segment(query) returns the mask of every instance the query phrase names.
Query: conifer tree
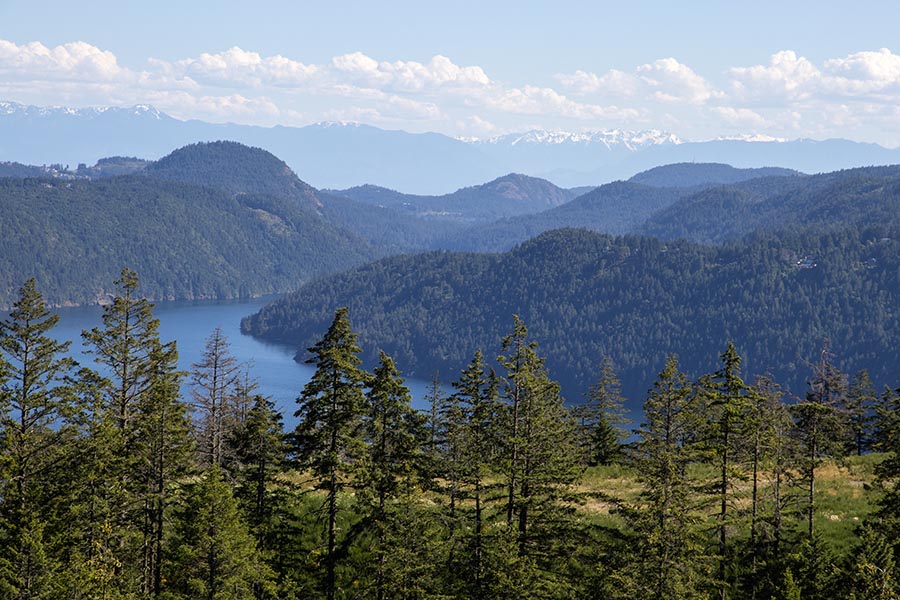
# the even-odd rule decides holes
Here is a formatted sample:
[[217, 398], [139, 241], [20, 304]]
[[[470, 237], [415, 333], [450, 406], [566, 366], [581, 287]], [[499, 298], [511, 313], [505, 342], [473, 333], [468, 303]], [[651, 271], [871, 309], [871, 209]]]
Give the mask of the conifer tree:
[[69, 421], [73, 415], [71, 397], [64, 381], [74, 362], [64, 356], [70, 344], [58, 342], [49, 335], [60, 318], [49, 312], [33, 278], [25, 282], [7, 320], [0, 322], [0, 384], [5, 379], [6, 383], [0, 387], [0, 470], [5, 484], [0, 488], [0, 594], [12, 598], [40, 597], [46, 592], [54, 566], [48, 538], [51, 517], [56, 511], [54, 501], [63, 478], [73, 431]]
[[486, 375], [483, 353], [479, 350], [475, 354], [471, 362], [462, 372], [459, 380], [452, 383], [455, 391], [453, 395], [464, 416], [464, 425], [462, 431], [463, 444], [460, 453], [460, 478], [471, 490], [471, 500], [474, 504], [470, 540], [470, 559], [465, 566], [467, 587], [473, 596], [479, 597], [484, 595], [485, 520], [485, 483], [491, 467], [492, 459], [497, 454], [497, 439], [498, 393], [494, 374]]
[[501, 463], [507, 486], [507, 523], [512, 526], [514, 519], [518, 534], [520, 555], [526, 555], [539, 540], [539, 535], [533, 535], [530, 527], [561, 507], [557, 501], [567, 485], [575, 479], [580, 461], [575, 443], [575, 429], [560, 395], [559, 385], [550, 379], [544, 365], [544, 359], [538, 355], [536, 342], [527, 339], [527, 328], [515, 314], [513, 332], [503, 339], [502, 350], [507, 354], [499, 356], [499, 361], [506, 370], [505, 400], [507, 404], [503, 436], [507, 441]]
[[394, 511], [392, 505], [400, 496], [408, 495], [409, 490], [420, 487], [424, 467], [421, 449], [425, 434], [423, 420], [410, 404], [411, 400], [409, 391], [390, 357], [382, 351], [380, 361], [368, 383], [363, 426], [367, 448], [357, 481], [357, 486], [370, 514], [370, 522], [375, 531], [375, 582], [377, 600], [384, 600], [386, 592], [395, 584], [388, 579], [388, 538]]
[[223, 466], [225, 463], [226, 439], [230, 436], [235, 418], [235, 398], [240, 379], [241, 366], [230, 353], [228, 341], [218, 326], [207, 339], [200, 361], [193, 364], [192, 377], [193, 383], [192, 396], [195, 410], [199, 413], [198, 434], [198, 448], [202, 464]]
[[117, 425], [127, 439], [131, 432], [139, 399], [153, 383], [153, 374], [160, 372], [158, 363], [171, 364], [175, 349], [173, 344], [161, 344], [158, 335], [159, 321], [152, 314], [153, 304], [138, 294], [139, 280], [137, 274], [128, 268], [123, 268], [120, 278], [115, 281], [117, 293], [111, 304], [104, 307], [102, 319], [103, 327], [81, 332], [88, 351], [94, 355], [96, 361], [107, 370], [110, 383], [107, 389], [109, 408], [116, 418]]
[[316, 488], [325, 492], [326, 536], [325, 572], [323, 590], [328, 600], [333, 600], [336, 593], [337, 530], [338, 496], [345, 487], [352, 470], [357, 466], [362, 452], [361, 428], [364, 405], [363, 389], [370, 376], [358, 367], [361, 363], [355, 334], [351, 330], [347, 307], [337, 310], [333, 321], [323, 338], [308, 350], [313, 355], [306, 361], [317, 368], [298, 399], [299, 407], [295, 414], [298, 420], [294, 435], [294, 452], [301, 465], [309, 469], [317, 479]]
[[847, 574], [849, 592], [846, 596], [851, 600], [900, 600], [900, 588], [896, 579], [896, 568], [893, 547], [885, 537], [870, 526], [863, 526], [859, 536], [859, 542], [850, 554], [851, 559]]
[[693, 515], [696, 509], [698, 484], [690, 478], [688, 467], [699, 460], [697, 445], [685, 442], [689, 435], [686, 429], [693, 428], [696, 397], [684, 374], [678, 371], [677, 358], [670, 356], [652, 388], [644, 405], [644, 422], [638, 431], [637, 468], [644, 486], [640, 501], [644, 507], [626, 508], [625, 515], [637, 538], [630, 544], [637, 554], [630, 562], [628, 575], [623, 580], [623, 597], [637, 597], [667, 600], [702, 597], [706, 579], [706, 567], [702, 559], [701, 542]]
[[273, 511], [273, 493], [271, 487], [285, 460], [287, 448], [285, 442], [281, 416], [270, 399], [256, 393], [252, 398], [252, 404], [244, 420], [238, 424], [228, 441], [231, 453], [236, 460], [237, 496], [243, 506], [252, 530], [262, 548], [268, 550], [271, 545], [270, 539], [271, 535], [269, 521]]
[[863, 369], [854, 376], [849, 385], [844, 403], [849, 425], [848, 431], [851, 435], [847, 443], [849, 450], [859, 456], [869, 449], [871, 442], [871, 436], [872, 412], [877, 401], [877, 396], [867, 370]]
[[608, 464], [620, 457], [623, 434], [622, 427], [628, 422], [623, 413], [625, 401], [621, 394], [621, 384], [613, 366], [612, 359], [608, 356], [604, 355], [601, 361], [599, 377], [597, 383], [591, 386], [585, 403], [572, 411], [578, 422], [579, 444], [583, 449], [588, 465]]
[[168, 514], [176, 496], [176, 482], [188, 472], [192, 450], [191, 429], [187, 405], [181, 400], [179, 387], [183, 374], [177, 370], [177, 354], [161, 346], [155, 351], [164, 353], [161, 357], [152, 356], [152, 362], [158, 370], [150, 375], [151, 384], [148, 390], [141, 396], [137, 406], [135, 452], [137, 459], [137, 493], [144, 513], [142, 521], [142, 590], [148, 596], [157, 597], [162, 593], [163, 564], [166, 559], [164, 552]]
[[166, 587], [180, 598], [196, 600], [246, 600], [274, 593], [273, 574], [257, 550], [255, 542], [243, 520], [229, 485], [224, 479], [222, 471], [215, 465], [186, 491], [184, 505], [177, 511], [173, 561], [168, 573]]
[[[164, 506], [170, 502], [167, 497], [160, 505], [159, 476], [163, 476], [162, 494], [166, 492], [166, 476], [179, 470], [169, 459], [168, 452], [186, 442], [178, 433], [184, 409], [178, 396], [177, 350], [174, 342], [162, 343], [159, 338], [159, 321], [152, 315], [153, 304], [139, 294], [137, 273], [125, 268], [116, 284], [118, 291], [111, 304], [103, 308], [103, 327], [81, 332], [83, 339], [107, 377], [92, 377], [104, 398], [104, 410], [115, 426], [112, 436], [107, 441], [112, 464], [103, 466], [112, 479], [104, 482], [110, 514], [104, 529], [113, 537], [106, 542], [119, 564], [114, 584], [122, 594], [145, 593], [160, 587], [153, 582], [159, 579], [161, 565], [157, 559], [161, 552], [157, 537], [163, 537]], [[163, 421], [155, 410], [164, 406]]]
[[807, 531], [810, 544], [814, 539], [815, 493], [816, 485], [816, 470], [822, 463], [825, 457], [841, 457], [845, 432], [845, 419], [839, 410], [846, 390], [846, 384], [843, 375], [833, 363], [833, 357], [826, 342], [823, 346], [818, 363], [813, 367], [813, 376], [808, 383], [809, 387], [804, 400], [792, 406], [797, 424], [796, 430], [803, 455], [799, 465], [802, 477], [806, 485], [806, 499]]
[[900, 539], [900, 466], [900, 389], [894, 390], [888, 389], [882, 394], [877, 411], [877, 443], [874, 449], [887, 455], [875, 468], [876, 481], [881, 493], [877, 503], [878, 508], [874, 525], [887, 539], [895, 540], [894, 549], [900, 548], [896, 541]]
[[721, 353], [722, 367], [706, 381], [703, 390], [707, 397], [707, 406], [711, 413], [712, 424], [709, 442], [717, 463], [718, 477], [716, 492], [719, 509], [717, 518], [719, 599], [725, 600], [733, 584], [733, 577], [728, 573], [729, 567], [733, 562], [727, 536], [733, 525], [729, 510], [732, 503], [733, 485], [732, 480], [741, 462], [744, 446], [742, 437], [745, 433], [746, 421], [752, 406], [751, 390], [740, 377], [741, 358], [733, 343], [729, 342], [725, 352]]

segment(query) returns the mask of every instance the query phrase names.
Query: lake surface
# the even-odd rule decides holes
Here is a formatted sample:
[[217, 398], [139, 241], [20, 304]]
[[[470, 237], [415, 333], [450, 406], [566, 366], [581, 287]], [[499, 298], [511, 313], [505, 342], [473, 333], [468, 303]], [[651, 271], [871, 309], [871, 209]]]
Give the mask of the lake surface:
[[[296, 408], [295, 400], [315, 370], [312, 366], [299, 363], [292, 360], [297, 348], [263, 342], [240, 333], [240, 320], [276, 298], [270, 297], [255, 300], [230, 301], [158, 302], [153, 313], [160, 321], [160, 337], [163, 342], [176, 340], [179, 357], [179, 369], [191, 371], [191, 365], [199, 361], [207, 339], [216, 327], [220, 327], [230, 344], [230, 352], [239, 362], [251, 364], [251, 375], [258, 380], [260, 393], [271, 398], [284, 416], [286, 430], [292, 429], [296, 422], [293, 415]], [[71, 341], [71, 354], [79, 363], [94, 367], [92, 357], [85, 353], [81, 337], [82, 330], [101, 326], [102, 307], [97, 306], [54, 309], [60, 317], [59, 325], [52, 331], [57, 339]], [[411, 391], [414, 407], [421, 409], [427, 409], [426, 394], [427, 382], [410, 379], [405, 382]], [[186, 399], [190, 397], [190, 377], [181, 388]]]

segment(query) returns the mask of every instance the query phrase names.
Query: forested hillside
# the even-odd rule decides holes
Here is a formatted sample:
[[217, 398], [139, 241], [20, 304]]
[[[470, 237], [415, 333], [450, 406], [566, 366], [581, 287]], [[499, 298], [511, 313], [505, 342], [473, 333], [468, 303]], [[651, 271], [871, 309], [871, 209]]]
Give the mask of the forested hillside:
[[849, 224], [872, 224], [897, 221], [900, 216], [900, 166], [857, 169], [804, 177], [758, 179], [702, 191], [686, 198], [651, 216], [641, 230], [645, 234], [666, 239], [686, 238], [704, 242], [720, 243], [725, 240], [735, 239], [754, 231], [788, 228], [801, 229], [811, 226], [840, 227]]
[[618, 235], [633, 232], [641, 227], [647, 219], [657, 212], [671, 205], [690, 192], [676, 188], [658, 188], [630, 182], [614, 182], [596, 188], [561, 206], [538, 213], [503, 219], [484, 225], [474, 226], [450, 236], [437, 240], [433, 245], [438, 248], [453, 250], [494, 252], [507, 250], [548, 230], [564, 227], [581, 227], [600, 232]]
[[655, 187], [673, 187], [686, 188], [702, 186], [726, 185], [748, 180], [766, 177], [788, 177], [802, 175], [798, 171], [776, 167], [750, 168], [736, 168], [726, 164], [716, 163], [692, 163], [677, 163], [655, 167], [632, 176], [629, 181]]
[[344, 196], [367, 204], [392, 208], [431, 220], [443, 220], [460, 223], [481, 223], [507, 217], [541, 212], [566, 203], [579, 195], [576, 191], [562, 189], [545, 180], [513, 173], [480, 185], [463, 188], [452, 193], [439, 196], [427, 196], [406, 194], [375, 186], [368, 185], [342, 190], [332, 191], [334, 195]]
[[299, 360], [336, 307], [349, 306], [370, 363], [381, 348], [418, 375], [458, 369], [474, 348], [486, 348], [508, 328], [514, 313], [523, 317], [547, 354], [549, 371], [562, 382], [567, 397], [576, 401], [592, 381], [600, 356], [608, 353], [620, 368], [627, 395], [639, 399], [660, 363], [670, 351], [680, 353], [684, 370], [695, 375], [713, 359], [727, 339], [735, 342], [753, 373], [770, 373], [793, 390], [802, 390], [808, 362], [814, 359], [823, 338], [829, 338], [840, 365], [850, 371], [866, 367], [879, 385], [897, 377], [893, 351], [900, 333], [900, 226], [762, 235], [718, 248], [635, 236], [615, 237], [571, 229], [549, 232], [500, 256], [441, 252], [385, 259], [349, 272], [310, 283], [245, 320], [244, 330], [262, 338], [295, 344]]
[[59, 318], [48, 311], [33, 278], [20, 287], [12, 311], [0, 324], [0, 472], [0, 520], [0, 587], [9, 597], [80, 598], [391, 600], [426, 598], [494, 600], [789, 599], [892, 600], [900, 593], [894, 562], [900, 495], [894, 484], [900, 474], [900, 390], [877, 391], [865, 369], [849, 376], [840, 371], [827, 344], [819, 346], [798, 399], [785, 394], [775, 379], [754, 377], [735, 346], [726, 342], [694, 378], [686, 375], [674, 354], [657, 366], [628, 443], [615, 364], [604, 356], [585, 404], [567, 408], [545, 363], [547, 352], [518, 317], [462, 364], [430, 387], [425, 411], [415, 411], [398, 362], [382, 351], [372, 369], [360, 367], [362, 348], [346, 308], [337, 309], [313, 337], [309, 361], [315, 371], [296, 396], [296, 427], [286, 432], [272, 401], [257, 393], [249, 365], [238, 364], [219, 328], [210, 332], [201, 360], [191, 366], [191, 399], [181, 396], [176, 340], [160, 340], [159, 326], [133, 272], [125, 269], [113, 286], [115, 298], [103, 311], [101, 325], [81, 334], [94, 359], [76, 366], [53, 336]]
[[8, 306], [23, 274], [36, 277], [50, 303], [94, 303], [106, 299], [109, 283], [124, 264], [143, 271], [146, 293], [156, 299], [236, 298], [287, 290], [314, 276], [361, 264], [373, 255], [365, 242], [332, 226], [319, 215], [293, 200], [257, 194], [232, 195], [221, 190], [136, 176], [107, 178], [95, 181], [47, 179], [0, 179], [0, 237], [3, 241], [0, 257], [0, 306]]

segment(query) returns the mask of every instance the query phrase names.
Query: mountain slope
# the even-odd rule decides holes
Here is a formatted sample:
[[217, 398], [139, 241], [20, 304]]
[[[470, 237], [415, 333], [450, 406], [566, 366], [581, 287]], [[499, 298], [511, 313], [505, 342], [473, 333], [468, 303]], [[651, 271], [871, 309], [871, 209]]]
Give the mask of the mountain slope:
[[367, 183], [415, 194], [442, 194], [513, 172], [547, 179], [562, 187], [593, 185], [625, 178], [660, 165], [689, 162], [723, 162], [739, 167], [779, 166], [814, 173], [867, 165], [900, 163], [900, 150], [842, 140], [770, 142], [738, 140], [682, 142], [666, 132], [651, 131], [637, 132], [609, 131], [578, 133], [534, 131], [485, 140], [460, 140], [434, 133], [413, 134], [356, 124], [324, 123], [302, 127], [257, 127], [178, 120], [147, 106], [100, 109], [43, 108], [0, 101], [0, 160], [37, 164], [90, 164], [106, 156], [139, 156], [156, 160], [174, 148], [197, 142], [228, 139], [270, 150], [317, 188], [342, 189]]
[[90, 181], [68, 181], [49, 179], [0, 179], [0, 240], [0, 306], [9, 304], [23, 279], [33, 275], [50, 303], [93, 303], [101, 301], [124, 264], [140, 272], [143, 290], [156, 299], [231, 298], [285, 291], [312, 277], [358, 265], [371, 258], [371, 250], [357, 238], [335, 228], [314, 212], [298, 206], [297, 201], [259, 194], [234, 195], [216, 189], [138, 176], [123, 176]]
[[[516, 313], [522, 316], [546, 358], [552, 375], [561, 380], [568, 398], [576, 400], [592, 382], [601, 353], [610, 353], [621, 372], [626, 391], [637, 404], [669, 352], [678, 352], [688, 373], [699, 374], [714, 365], [729, 339], [745, 356], [745, 374], [768, 372], [800, 393], [807, 375], [804, 361], [814, 359], [823, 337], [829, 337], [844, 369], [851, 371], [866, 367], [878, 383], [896, 382], [898, 376], [893, 351], [900, 338], [900, 226], [824, 233], [811, 232], [759, 238], [747, 243], [715, 248], [685, 242], [667, 243], [643, 237], [614, 237], [572, 229], [551, 231], [503, 255], [458, 254], [442, 252], [390, 258], [306, 285], [243, 321], [243, 329], [257, 337], [294, 344], [301, 360], [307, 347], [325, 330], [336, 307], [347, 305], [367, 361], [374, 361], [379, 348], [389, 352], [402, 367], [422, 376], [439, 368], [448, 379], [480, 348], [492, 356]], [[817, 268], [799, 269], [796, 261], [807, 253], [817, 256]]]
[[330, 193], [375, 206], [381, 206], [403, 211], [418, 217], [468, 223], [485, 222], [505, 217], [534, 213], [564, 204], [576, 197], [573, 192], [560, 188], [545, 180], [513, 173], [483, 184], [460, 189], [452, 193], [439, 196], [430, 196], [407, 194], [371, 185], [360, 186], [344, 190], [337, 190]]
[[234, 194], [262, 194], [286, 198], [293, 198], [319, 208], [321, 204], [314, 188], [299, 179], [287, 164], [266, 150], [251, 147], [232, 141], [216, 141], [218, 142], [192, 144], [178, 149], [147, 166], [143, 172], [153, 178], [222, 189]]
[[764, 230], [857, 224], [866, 225], [896, 221], [900, 214], [900, 166], [863, 168], [811, 176], [767, 178], [746, 181], [729, 186], [707, 189], [687, 197], [651, 216], [640, 230], [644, 234], [667, 239], [685, 238], [697, 241], [716, 243]]
[[637, 230], [652, 215], [688, 194], [687, 190], [651, 187], [641, 184], [620, 181], [598, 187], [564, 205], [540, 213], [499, 220], [493, 223], [471, 228], [435, 242], [436, 247], [449, 250], [486, 251], [494, 252], [507, 250], [518, 244], [549, 230], [564, 227], [580, 227], [609, 234], [623, 234]]
[[655, 167], [637, 174], [630, 178], [629, 181], [655, 187], [673, 187], [684, 188], [731, 184], [764, 177], [793, 176], [802, 175], [798, 171], [775, 167], [753, 168], [736, 168], [726, 164], [716, 163], [677, 163]]

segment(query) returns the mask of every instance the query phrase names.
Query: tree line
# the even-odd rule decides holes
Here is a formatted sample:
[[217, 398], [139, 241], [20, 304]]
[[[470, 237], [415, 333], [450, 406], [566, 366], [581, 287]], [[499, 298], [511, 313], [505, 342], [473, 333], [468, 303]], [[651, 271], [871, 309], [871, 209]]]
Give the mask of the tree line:
[[[900, 390], [876, 391], [864, 370], [849, 378], [838, 370], [827, 342], [812, 365], [805, 395], [791, 399], [770, 376], [744, 380], [741, 356], [729, 342], [715, 371], [690, 380], [670, 355], [646, 395], [642, 421], [628, 433], [620, 382], [611, 359], [604, 358], [583, 403], [567, 406], [539, 348], [518, 316], [494, 350], [478, 349], [446, 389], [435, 373], [426, 411], [415, 411], [397, 365], [384, 351], [372, 372], [365, 371], [347, 308], [338, 308], [328, 329], [308, 350], [315, 373], [297, 397], [296, 428], [286, 433], [272, 401], [257, 393], [251, 373], [229, 353], [228, 342], [218, 329], [211, 334], [202, 357], [188, 373], [178, 370], [176, 344], [159, 339], [158, 323], [133, 271], [124, 268], [100, 326], [82, 333], [95, 365], [77, 365], [51, 334], [59, 318], [49, 311], [33, 279], [23, 285], [11, 313], [0, 325], [0, 598], [208, 598], [370, 598], [378, 599], [492, 598], [898, 598], [900, 591], [895, 554], [900, 538]], [[822, 474], [856, 457], [873, 461], [875, 476], [864, 493], [873, 508], [848, 539], [836, 540], [823, 535]], [[182, 397], [179, 384], [189, 377], [191, 397]]]

